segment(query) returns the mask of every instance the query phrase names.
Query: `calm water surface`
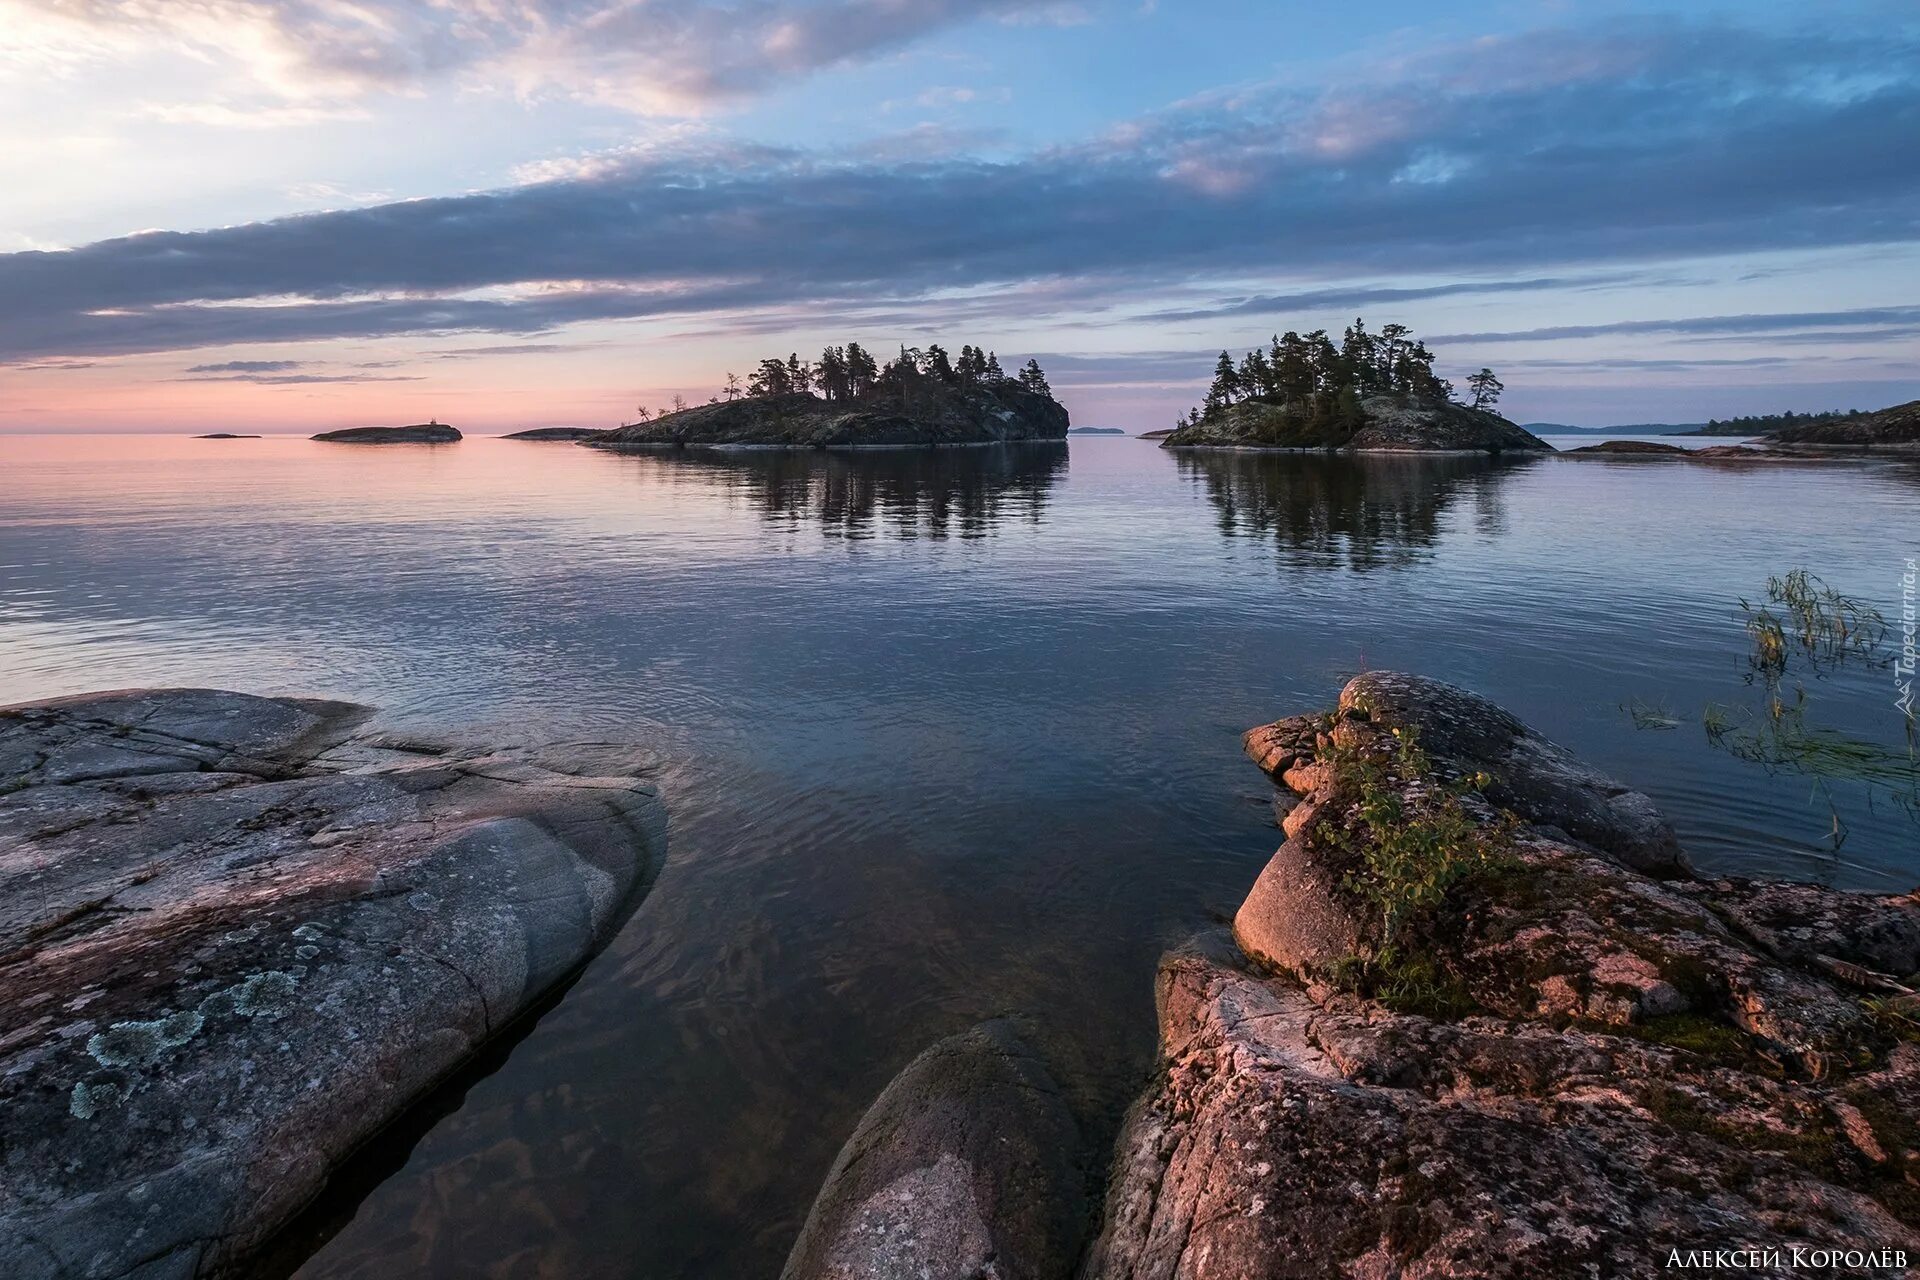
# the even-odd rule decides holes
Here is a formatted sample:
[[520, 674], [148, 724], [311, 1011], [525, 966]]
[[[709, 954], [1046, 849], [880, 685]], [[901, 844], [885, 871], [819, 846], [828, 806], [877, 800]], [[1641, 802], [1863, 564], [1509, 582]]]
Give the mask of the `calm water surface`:
[[[1698, 722], [1708, 702], [1749, 702], [1739, 597], [1758, 598], [1767, 576], [1803, 564], [1894, 617], [1905, 557], [1915, 554], [1920, 467], [1886, 462], [1723, 468], [1634, 460], [1345, 458], [1168, 453], [1130, 438], [938, 453], [613, 456], [573, 446], [473, 439], [445, 448], [117, 437], [0, 439], [0, 703], [108, 687], [190, 683], [362, 699], [404, 723], [516, 738], [633, 739], [658, 747], [674, 825], [668, 869], [617, 941], [491, 1075], [472, 1082], [303, 1266], [303, 1276], [771, 1276], [838, 1146], [889, 1075], [931, 1040], [993, 1014], [1043, 1011], [1049, 1050], [1102, 1142], [1152, 1056], [1151, 971], [1161, 950], [1234, 909], [1276, 842], [1264, 782], [1238, 752], [1238, 733], [1255, 722], [1328, 704], [1344, 677], [1367, 666], [1413, 669], [1473, 686], [1657, 799], [1703, 866], [1903, 889], [1920, 877], [1915, 825], [1897, 806], [1835, 788], [1851, 832], [1835, 853], [1828, 806], [1801, 777], [1773, 776], [1710, 746]], [[1890, 673], [1856, 666], [1808, 682], [1809, 720], [1892, 746], [1903, 741]], [[1673, 712], [1678, 728], [1637, 730], [1623, 703]]]

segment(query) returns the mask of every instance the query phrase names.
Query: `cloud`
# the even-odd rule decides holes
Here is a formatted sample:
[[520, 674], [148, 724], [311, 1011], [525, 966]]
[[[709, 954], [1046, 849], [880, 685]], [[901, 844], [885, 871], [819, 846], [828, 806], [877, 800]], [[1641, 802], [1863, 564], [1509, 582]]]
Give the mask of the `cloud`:
[[526, 343], [522, 344], [498, 344], [433, 351], [425, 353], [439, 359], [465, 359], [534, 354], [548, 354], [572, 352], [586, 349], [587, 344], [565, 343]]
[[[1583, 285], [1676, 258], [1920, 240], [1920, 43], [1898, 32], [1763, 35], [1726, 28], [1658, 22], [1485, 41], [1407, 62], [1394, 79], [1311, 90], [1265, 85], [1195, 100], [1089, 141], [995, 162], [931, 148], [918, 156], [853, 156], [714, 144], [699, 138], [511, 189], [327, 212], [205, 231], [146, 233], [64, 251], [0, 254], [0, 360], [189, 349], [214, 344], [413, 334], [539, 335], [583, 321], [702, 316], [721, 329], [824, 314], [993, 314], [1028, 319], [1045, 307], [1085, 314], [1149, 307], [1168, 291], [1221, 295], [1215, 307], [1159, 308], [1158, 320]], [[1446, 337], [1495, 341], [1619, 332], [1710, 332], [1701, 321], [1647, 321]], [[1421, 287], [1327, 285], [1249, 292], [1261, 280], [1379, 279], [1388, 272], [1474, 279]], [[837, 54], [805, 25], [775, 42], [798, 64]], [[1454, 156], [1451, 179], [1399, 180], [1422, 155]], [[990, 9], [951, 1], [910, 8], [917, 18]], [[869, 0], [904, 32], [908, 5]], [[1814, 313], [1775, 318], [1783, 329], [1821, 323]], [[655, 15], [698, 8], [677, 2], [634, 9]], [[1232, 181], [1194, 181], [1196, 161]], [[1912, 320], [1915, 308], [1885, 308], [1877, 316]]]
[[[163, 41], [202, 57], [218, 54], [237, 63], [261, 86], [293, 100], [411, 89], [461, 73], [490, 86], [509, 85], [524, 94], [556, 91], [674, 115], [760, 95], [768, 88], [819, 71], [884, 55], [948, 27], [984, 18], [1054, 17], [1062, 10], [1047, 0], [740, 0], [533, 0], [503, 5], [491, 0], [182, 0], [0, 0], [0, 22], [20, 31], [19, 46], [45, 65], [134, 52]], [[245, 118], [215, 107], [205, 123], [241, 124]]]
[[323, 374], [279, 374], [240, 373], [234, 374], [199, 376], [177, 379], [186, 382], [230, 382], [277, 386], [342, 383], [378, 383], [424, 380], [417, 375]]
[[274, 130], [328, 122], [362, 120], [371, 118], [366, 110], [354, 107], [235, 103], [222, 101], [174, 103], [149, 103], [137, 108], [138, 115], [168, 124], [251, 130]]
[[1436, 335], [1430, 340], [1487, 343], [1577, 339], [1615, 335], [1659, 334], [1761, 336], [1788, 330], [1838, 329], [1866, 325], [1904, 326], [1920, 323], [1920, 306], [1893, 306], [1817, 312], [1794, 312], [1619, 321], [1593, 324], [1548, 326], [1519, 330], [1460, 333]]
[[241, 373], [263, 374], [268, 373], [282, 373], [299, 367], [305, 362], [290, 360], [235, 360], [224, 362], [194, 365], [187, 368], [185, 372], [191, 374]]
[[1137, 318], [1154, 322], [1184, 322], [1242, 315], [1257, 316], [1296, 313], [1304, 310], [1347, 309], [1381, 303], [1429, 300], [1452, 296], [1592, 288], [1631, 282], [1641, 277], [1633, 273], [1613, 273], [1571, 277], [1542, 277], [1513, 280], [1462, 281], [1430, 286], [1406, 287], [1359, 284], [1284, 293], [1225, 299], [1210, 307], [1156, 311]]

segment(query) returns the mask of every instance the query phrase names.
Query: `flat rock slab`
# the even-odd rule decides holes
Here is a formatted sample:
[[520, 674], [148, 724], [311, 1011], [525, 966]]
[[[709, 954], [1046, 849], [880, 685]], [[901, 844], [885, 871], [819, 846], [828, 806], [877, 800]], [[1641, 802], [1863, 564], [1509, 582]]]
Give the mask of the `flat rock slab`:
[[30, 1278], [180, 1277], [242, 1274], [254, 1252], [320, 1191], [335, 1166], [603, 947], [640, 899], [665, 855], [665, 816], [655, 791], [629, 764], [611, 768], [565, 748], [493, 752], [367, 734], [365, 707], [183, 688], [102, 694], [0, 709], [0, 1110], [8, 1119], [0, 1156], [0, 1276]]

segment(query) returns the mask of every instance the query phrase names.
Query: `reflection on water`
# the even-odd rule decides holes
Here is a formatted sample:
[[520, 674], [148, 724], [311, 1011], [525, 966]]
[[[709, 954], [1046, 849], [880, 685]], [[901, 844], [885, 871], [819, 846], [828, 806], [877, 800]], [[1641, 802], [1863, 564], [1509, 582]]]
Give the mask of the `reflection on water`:
[[1541, 463], [1543, 459], [1518, 457], [1385, 455], [1369, 457], [1261, 453], [1247, 450], [1179, 450], [1175, 458], [1183, 475], [1201, 483], [1218, 512], [1220, 530], [1225, 536], [1270, 537], [1287, 553], [1286, 562], [1310, 568], [1344, 566], [1357, 571], [1410, 563], [1428, 553], [1440, 536], [1443, 514], [1458, 503], [1471, 509], [1476, 530], [1493, 535], [1500, 531], [1499, 487], [1503, 475]]
[[743, 494], [770, 524], [818, 523], [833, 535], [857, 539], [879, 535], [975, 538], [987, 536], [1003, 523], [1039, 521], [1051, 488], [1066, 475], [1069, 451], [1064, 441], [932, 450], [877, 450], [856, 455], [841, 451], [749, 450], [689, 450], [633, 452], [618, 455], [631, 467], [666, 479]]
[[[866, 454], [634, 455], [471, 438], [456, 447], [353, 449], [282, 439], [232, 441], [0, 439], [0, 702], [132, 684], [199, 684], [358, 698], [422, 726], [486, 737], [631, 738], [659, 749], [673, 826], [668, 866], [630, 925], [493, 1074], [475, 1082], [303, 1267], [304, 1277], [753, 1277], [774, 1275], [822, 1175], [868, 1101], [930, 1041], [992, 1014], [1033, 1014], [1096, 1142], [1104, 1141], [1153, 1054], [1152, 974], [1159, 952], [1234, 908], [1277, 842], [1265, 783], [1240, 755], [1238, 733], [1256, 721], [1324, 705], [1348, 673], [1368, 665], [1418, 670], [1475, 687], [1658, 800], [1697, 859], [1715, 870], [1807, 874], [1858, 887], [1912, 887], [1915, 831], [1901, 812], [1848, 813], [1853, 833], [1839, 857], [1823, 850], [1829, 817], [1799, 778], [1770, 778], [1706, 744], [1698, 709], [1738, 694], [1746, 642], [1736, 601], [1798, 563], [1894, 617], [1913, 528], [1913, 468], [1878, 462], [1732, 468], [1171, 453], [1124, 438], [1039, 448]], [[1889, 746], [1902, 741], [1886, 672], [1847, 669], [1810, 688], [1814, 720]], [[1638, 700], [1692, 716], [1679, 730], [1639, 732], [1621, 705]]]

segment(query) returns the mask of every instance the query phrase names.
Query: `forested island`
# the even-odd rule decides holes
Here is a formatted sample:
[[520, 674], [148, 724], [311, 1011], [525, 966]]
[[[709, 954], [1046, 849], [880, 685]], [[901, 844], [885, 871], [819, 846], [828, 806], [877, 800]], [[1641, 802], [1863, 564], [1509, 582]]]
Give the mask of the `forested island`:
[[797, 356], [764, 359], [745, 382], [728, 372], [724, 387], [704, 405], [688, 406], [682, 398], [657, 414], [642, 408], [639, 420], [583, 442], [595, 447], [632, 448], [705, 446], [852, 447], [979, 444], [1064, 439], [1069, 426], [1068, 412], [1055, 399], [1040, 364], [1031, 359], [1015, 374], [1006, 374], [995, 353], [967, 343], [955, 358], [941, 345], [907, 349], [883, 364], [857, 342], [827, 347], [815, 363]]
[[1869, 416], [1867, 411], [1855, 409], [1847, 411], [1829, 411], [1809, 413], [1784, 412], [1775, 414], [1738, 416], [1725, 420], [1711, 419], [1702, 426], [1673, 434], [1712, 436], [1737, 436], [1741, 437], [1765, 435], [1784, 429], [1797, 429], [1849, 422]]
[[1492, 410], [1504, 388], [1494, 371], [1484, 368], [1467, 378], [1466, 403], [1456, 401], [1452, 384], [1434, 373], [1432, 352], [1402, 324], [1387, 324], [1374, 334], [1357, 318], [1337, 346], [1325, 330], [1275, 336], [1267, 347], [1250, 350], [1238, 363], [1222, 350], [1205, 401], [1176, 422], [1163, 447], [1217, 446], [1375, 451], [1552, 451], [1552, 447]]

